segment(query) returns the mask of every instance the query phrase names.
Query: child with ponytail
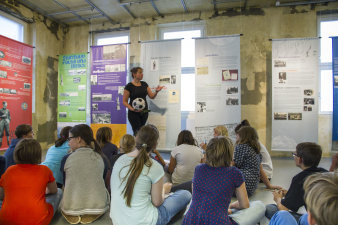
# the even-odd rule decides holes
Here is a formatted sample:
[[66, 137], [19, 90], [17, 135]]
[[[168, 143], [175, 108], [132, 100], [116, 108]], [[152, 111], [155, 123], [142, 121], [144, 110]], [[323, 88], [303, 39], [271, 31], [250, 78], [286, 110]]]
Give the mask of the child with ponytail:
[[67, 126], [61, 129], [60, 136], [55, 142], [55, 145], [51, 146], [48, 150], [45, 159], [45, 161], [40, 164], [47, 166], [53, 173], [58, 188], [62, 188], [63, 184], [63, 174], [60, 170], [61, 162], [62, 158], [67, 154], [70, 148], [68, 144], [68, 140], [69, 132], [72, 127], [71, 126]]
[[64, 157], [61, 164], [61, 170], [64, 174], [64, 193], [61, 205], [61, 212], [67, 221], [72, 224], [76, 224], [80, 223], [85, 224], [93, 222], [106, 212], [109, 207], [109, 195], [105, 185], [104, 177], [106, 172], [107, 166], [104, 162], [103, 154], [99, 145], [94, 139], [92, 130], [87, 124], [81, 124], [73, 127], [69, 132], [68, 142], [72, 152]]
[[152, 125], [146, 125], [139, 130], [136, 137], [136, 147], [132, 152], [122, 155], [116, 162], [111, 177], [111, 203], [110, 216], [114, 225], [123, 224], [131, 224], [136, 225], [140, 224], [159, 225], [167, 224], [173, 216], [186, 207], [192, 197], [188, 191], [182, 190], [177, 191], [165, 199], [164, 194], [169, 193], [171, 186], [169, 183], [163, 184], [164, 171], [161, 165], [148, 155], [156, 148], [159, 136], [157, 128]]

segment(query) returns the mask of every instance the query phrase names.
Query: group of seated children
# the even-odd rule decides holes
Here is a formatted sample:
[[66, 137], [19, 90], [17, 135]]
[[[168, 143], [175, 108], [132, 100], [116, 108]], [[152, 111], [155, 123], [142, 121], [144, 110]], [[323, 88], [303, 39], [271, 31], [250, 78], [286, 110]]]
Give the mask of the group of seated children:
[[[191, 132], [186, 130], [180, 132], [177, 139], [177, 146], [172, 150], [169, 165], [165, 163], [156, 149], [159, 137], [159, 133], [156, 127], [149, 124], [144, 126], [137, 132], [136, 137], [126, 134], [121, 138], [119, 151], [111, 142], [112, 134], [110, 127], [102, 127], [97, 132], [95, 141], [92, 129], [88, 125], [82, 124], [71, 127], [64, 127], [54, 145], [47, 152], [45, 161], [41, 163], [42, 152], [40, 144], [32, 138], [34, 134], [30, 125], [19, 125], [15, 132], [17, 139], [12, 140], [11, 145], [5, 154], [6, 162], [5, 171], [0, 180], [0, 214], [0, 224], [48, 224], [59, 207], [64, 218], [71, 224], [85, 224], [93, 222], [109, 210], [113, 224], [136, 224], [165, 225], [178, 213], [184, 211], [191, 201], [183, 220], [183, 224], [256, 224], [265, 216], [270, 219], [270, 224], [308, 224], [333, 225], [338, 220], [336, 215], [331, 215], [337, 204], [337, 174], [316, 175], [314, 179], [311, 174], [327, 172], [318, 166], [322, 153], [320, 146], [314, 143], [299, 143], [294, 154], [295, 164], [303, 170], [293, 178], [289, 190], [271, 184], [272, 170], [272, 162], [267, 150], [259, 141], [256, 130], [245, 120], [234, 129], [237, 136], [235, 148], [228, 136], [227, 128], [219, 126], [214, 129], [214, 138], [207, 144], [200, 145], [206, 152], [199, 148]], [[261, 201], [249, 201], [248, 197], [254, 193], [260, 180], [270, 189], [274, 189], [273, 196], [276, 203], [265, 206]], [[296, 212], [306, 203], [309, 213], [302, 216]], [[318, 210], [315, 206], [316, 202], [322, 204], [328, 211]], [[165, 170], [169, 175], [170, 183], [165, 182]], [[156, 153], [156, 160], [152, 157], [151, 153]], [[231, 203], [233, 196], [238, 200]], [[326, 189], [320, 186], [327, 183]], [[303, 184], [308, 176], [312, 177]]]

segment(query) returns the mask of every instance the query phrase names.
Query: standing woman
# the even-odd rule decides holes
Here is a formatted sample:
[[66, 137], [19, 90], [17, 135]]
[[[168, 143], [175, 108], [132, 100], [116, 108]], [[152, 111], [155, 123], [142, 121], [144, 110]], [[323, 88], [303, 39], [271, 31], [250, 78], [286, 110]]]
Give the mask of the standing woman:
[[[137, 132], [146, 122], [148, 118], [148, 111], [147, 113], [148, 108], [146, 99], [147, 95], [152, 99], [156, 97], [158, 92], [162, 90], [163, 86], [157, 86], [154, 93], [150, 88], [146, 82], [142, 81], [143, 77], [143, 69], [140, 67], [135, 67], [131, 69], [131, 71], [133, 80], [125, 86], [123, 97], [123, 105], [128, 108], [128, 119], [132, 127], [135, 137]], [[145, 107], [142, 111], [134, 109], [132, 106], [133, 101], [138, 98], [143, 99], [145, 103]], [[127, 102], [129, 98], [129, 103]]]
[[116, 162], [111, 177], [111, 201], [110, 216], [114, 225], [127, 224], [139, 225], [143, 224], [152, 225], [164, 225], [168, 223], [172, 217], [187, 206], [191, 198], [191, 194], [187, 191], [180, 189], [165, 199], [164, 195], [170, 191], [171, 184], [163, 184], [164, 171], [161, 165], [148, 155], [156, 148], [159, 136], [158, 130], [153, 125], [146, 125], [139, 130], [136, 137], [136, 147], [132, 152], [122, 155]]
[[61, 164], [61, 169], [64, 173], [64, 193], [61, 205], [61, 212], [67, 221], [72, 224], [80, 223], [84, 224], [93, 222], [107, 211], [109, 207], [109, 195], [105, 186], [104, 178], [106, 169], [101, 149], [97, 142], [94, 139], [92, 130], [87, 124], [81, 124], [73, 127], [69, 133], [69, 143], [72, 153], [64, 157]]
[[63, 173], [60, 171], [61, 161], [65, 155], [67, 155], [68, 152], [70, 148], [68, 144], [68, 140], [69, 132], [72, 127], [71, 126], [67, 126], [63, 128], [62, 129], [60, 133], [60, 138], [59, 138], [55, 141], [55, 145], [54, 145], [48, 149], [45, 159], [45, 161], [41, 164], [46, 166], [52, 171], [57, 184], [58, 188], [62, 188], [63, 184]]

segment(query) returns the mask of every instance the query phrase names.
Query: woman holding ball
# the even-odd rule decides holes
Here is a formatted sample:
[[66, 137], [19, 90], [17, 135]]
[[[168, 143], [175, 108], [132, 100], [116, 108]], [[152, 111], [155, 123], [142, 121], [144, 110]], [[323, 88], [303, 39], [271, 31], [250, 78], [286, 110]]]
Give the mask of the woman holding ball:
[[[146, 82], [142, 81], [143, 77], [143, 69], [140, 67], [135, 67], [131, 69], [131, 71], [133, 80], [125, 86], [123, 97], [123, 105], [128, 108], [128, 119], [131, 124], [133, 131], [135, 137], [137, 132], [146, 122], [148, 117], [148, 107], [146, 99], [147, 94], [152, 100], [156, 97], [158, 92], [162, 90], [163, 86], [157, 86], [154, 93], [151, 89]], [[142, 107], [144, 103], [144, 108]], [[129, 98], [129, 103], [128, 101]]]

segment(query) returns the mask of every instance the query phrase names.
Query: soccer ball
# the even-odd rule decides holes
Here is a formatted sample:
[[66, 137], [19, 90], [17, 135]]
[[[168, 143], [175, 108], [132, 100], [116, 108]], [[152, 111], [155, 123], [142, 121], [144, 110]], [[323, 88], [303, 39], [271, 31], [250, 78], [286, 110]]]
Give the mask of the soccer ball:
[[136, 110], [143, 111], [141, 110], [145, 109], [146, 104], [145, 103], [144, 99], [142, 98], [138, 98], [134, 99], [132, 103], [132, 107]]

